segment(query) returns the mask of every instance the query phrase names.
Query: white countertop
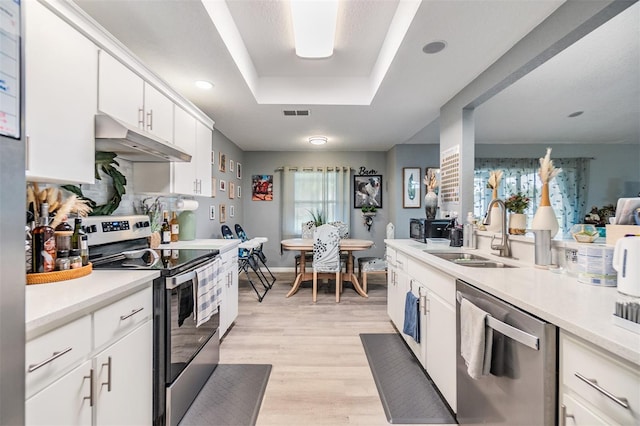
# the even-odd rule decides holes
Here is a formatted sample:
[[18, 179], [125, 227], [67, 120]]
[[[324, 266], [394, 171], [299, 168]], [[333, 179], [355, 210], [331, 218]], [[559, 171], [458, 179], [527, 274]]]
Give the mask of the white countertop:
[[196, 240], [174, 242], [166, 244], [162, 244], [157, 248], [162, 249], [216, 249], [223, 253], [237, 246], [242, 241], [239, 239], [194, 239]]
[[32, 285], [27, 285], [25, 292], [25, 327], [27, 341], [61, 325], [77, 318], [108, 304], [117, 299], [143, 289], [159, 276], [159, 271], [146, 271], [94, 270], [91, 274], [84, 277], [52, 283]]
[[445, 247], [437, 250], [466, 251], [514, 265], [519, 268], [475, 268], [458, 265], [422, 251], [429, 247], [424, 243], [408, 240], [385, 240], [386, 245], [401, 250], [422, 261], [516, 306], [586, 340], [635, 364], [640, 366], [640, 335], [613, 324], [612, 315], [616, 301], [619, 295], [615, 287], [601, 287], [578, 282], [576, 277], [537, 268], [532, 265], [498, 257], [484, 251]]

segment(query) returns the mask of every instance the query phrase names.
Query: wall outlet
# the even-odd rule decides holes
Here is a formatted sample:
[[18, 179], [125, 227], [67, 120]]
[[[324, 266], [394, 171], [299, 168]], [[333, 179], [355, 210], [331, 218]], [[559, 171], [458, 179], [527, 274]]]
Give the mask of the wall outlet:
[[211, 220], [215, 220], [215, 214], [216, 210], [215, 205], [210, 205], [209, 210], [209, 219]]

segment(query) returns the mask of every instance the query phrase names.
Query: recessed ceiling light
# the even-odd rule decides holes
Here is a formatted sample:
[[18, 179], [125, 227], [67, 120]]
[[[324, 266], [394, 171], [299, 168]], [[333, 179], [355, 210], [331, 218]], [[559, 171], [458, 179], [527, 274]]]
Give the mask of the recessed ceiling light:
[[327, 137], [323, 136], [313, 136], [309, 138], [309, 143], [310, 143], [314, 145], [323, 145], [327, 143]]
[[433, 54], [438, 53], [443, 50], [444, 50], [447, 45], [446, 41], [435, 41], [427, 44], [422, 48], [423, 52], [427, 54]]
[[572, 118], [577, 117], [583, 114], [585, 112], [583, 111], [577, 111], [575, 112], [574, 112], [568, 115], [569, 118]]
[[195, 82], [196, 87], [200, 88], [201, 89], [208, 90], [212, 89], [214, 85], [211, 82], [203, 80], [199, 80]]
[[338, 0], [311, 1], [291, 0], [290, 5], [291, 15], [293, 24], [294, 40], [296, 55], [302, 58], [326, 58], [332, 56], [334, 47], [336, 28], [338, 5]]

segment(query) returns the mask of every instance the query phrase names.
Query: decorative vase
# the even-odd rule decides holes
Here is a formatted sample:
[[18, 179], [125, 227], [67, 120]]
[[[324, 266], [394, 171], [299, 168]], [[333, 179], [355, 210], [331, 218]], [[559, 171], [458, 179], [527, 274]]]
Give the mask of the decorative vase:
[[427, 219], [435, 219], [437, 211], [438, 203], [438, 196], [435, 192], [430, 190], [425, 196], [425, 211]]
[[550, 203], [548, 183], [543, 183], [542, 188], [541, 199], [540, 204], [533, 218], [531, 229], [542, 230], [550, 230], [550, 235], [552, 239], [557, 233], [559, 229], [559, 225], [554, 211]]
[[516, 235], [524, 235], [526, 232], [526, 228], [527, 218], [525, 214], [521, 213], [511, 213], [509, 217], [509, 224], [508, 228], [509, 234]]
[[[492, 207], [489, 213], [490, 222], [489, 225], [486, 225], [486, 230], [495, 233], [501, 232], [502, 228], [502, 211], [501, 213], [500, 208], [497, 204]], [[492, 194], [492, 201], [498, 199], [498, 195], [497, 188], [494, 188]]]

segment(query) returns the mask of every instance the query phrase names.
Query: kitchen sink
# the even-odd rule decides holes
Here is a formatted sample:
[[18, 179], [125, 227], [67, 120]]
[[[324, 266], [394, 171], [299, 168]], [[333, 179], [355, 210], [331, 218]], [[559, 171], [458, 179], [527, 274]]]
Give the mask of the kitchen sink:
[[435, 252], [427, 250], [423, 250], [430, 254], [443, 259], [462, 266], [481, 268], [513, 268], [514, 266], [506, 264], [502, 262], [489, 259], [475, 254], [458, 252]]

